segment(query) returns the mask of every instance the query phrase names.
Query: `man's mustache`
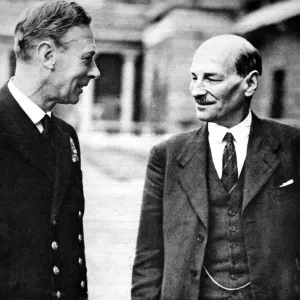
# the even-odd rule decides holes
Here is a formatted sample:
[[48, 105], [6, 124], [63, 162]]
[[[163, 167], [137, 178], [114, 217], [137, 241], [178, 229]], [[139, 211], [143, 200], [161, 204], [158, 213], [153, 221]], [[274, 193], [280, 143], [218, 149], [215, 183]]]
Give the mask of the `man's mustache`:
[[211, 101], [210, 103], [207, 99], [207, 96], [205, 95], [196, 95], [198, 96], [194, 96], [195, 101], [200, 105], [203, 105], [211, 103]]

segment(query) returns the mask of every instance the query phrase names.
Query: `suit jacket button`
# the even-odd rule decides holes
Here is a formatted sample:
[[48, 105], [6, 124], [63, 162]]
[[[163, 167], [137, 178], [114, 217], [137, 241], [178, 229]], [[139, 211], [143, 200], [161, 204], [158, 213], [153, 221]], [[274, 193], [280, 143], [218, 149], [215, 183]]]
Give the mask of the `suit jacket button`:
[[237, 265], [238, 263], [238, 261], [237, 260], [233, 260], [230, 262], [234, 265]]
[[235, 216], [236, 215], [236, 211], [232, 209], [231, 208], [228, 212], [230, 216]]
[[51, 246], [53, 250], [57, 250], [58, 248], [58, 243], [55, 241], [53, 241], [51, 245]]
[[204, 236], [202, 234], [198, 234], [197, 239], [199, 242], [203, 242], [204, 238]]
[[79, 234], [78, 237], [78, 241], [81, 242], [82, 242], [83, 239], [82, 234]]
[[82, 217], [82, 213], [79, 209], [78, 214], [79, 219], [83, 218]]
[[57, 220], [55, 219], [53, 219], [52, 224], [54, 226], [58, 225], [57, 224]]
[[80, 283], [81, 288], [84, 288], [85, 286], [85, 281], [81, 281], [81, 285]]
[[235, 274], [231, 274], [230, 276], [232, 280], [237, 280], [238, 278], [239, 277]]
[[53, 269], [53, 273], [56, 275], [60, 274], [59, 273], [59, 268], [56, 266], [54, 266]]
[[59, 300], [61, 297], [61, 292], [59, 291], [56, 292], [56, 296]]
[[232, 225], [232, 226], [229, 227], [229, 229], [231, 232], [235, 232], [236, 231], [236, 227]]

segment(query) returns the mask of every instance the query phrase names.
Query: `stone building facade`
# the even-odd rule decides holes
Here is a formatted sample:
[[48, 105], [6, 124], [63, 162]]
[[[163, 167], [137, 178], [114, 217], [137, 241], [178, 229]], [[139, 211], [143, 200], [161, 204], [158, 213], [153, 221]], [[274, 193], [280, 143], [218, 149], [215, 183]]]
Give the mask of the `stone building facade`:
[[[84, 91], [80, 102], [77, 106], [57, 107], [57, 113], [70, 122], [82, 132], [97, 131], [147, 133], [173, 133], [187, 130], [200, 124], [195, 118], [193, 100], [188, 91], [190, 78], [189, 70], [193, 53], [201, 42], [214, 35], [224, 33], [235, 33], [246, 37], [259, 49], [263, 57], [264, 65], [263, 77], [258, 92], [253, 100], [253, 109], [261, 116], [276, 118], [292, 124], [297, 124], [300, 116], [300, 91], [298, 84], [300, 77], [300, 56], [298, 52], [300, 40], [300, 0], [277, 1], [273, 0], [112, 0], [78, 0], [92, 15], [97, 48], [96, 61], [101, 73], [100, 78], [90, 83]], [[14, 73], [14, 56], [12, 50], [12, 35], [14, 23], [22, 9], [31, 1], [3, 0], [0, 4], [0, 81], [1, 85]]]

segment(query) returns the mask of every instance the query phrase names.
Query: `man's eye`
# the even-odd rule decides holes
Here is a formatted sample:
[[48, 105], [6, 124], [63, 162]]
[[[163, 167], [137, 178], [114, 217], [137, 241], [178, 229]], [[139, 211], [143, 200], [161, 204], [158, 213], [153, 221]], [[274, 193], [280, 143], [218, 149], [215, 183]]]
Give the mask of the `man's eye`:
[[219, 78], [212, 77], [208, 77], [207, 80], [213, 82], [218, 82], [222, 80]]

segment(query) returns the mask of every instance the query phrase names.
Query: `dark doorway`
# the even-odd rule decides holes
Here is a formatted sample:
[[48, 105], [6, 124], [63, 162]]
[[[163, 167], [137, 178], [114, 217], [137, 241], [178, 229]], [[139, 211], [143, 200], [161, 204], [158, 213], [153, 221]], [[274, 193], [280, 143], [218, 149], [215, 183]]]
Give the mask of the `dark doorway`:
[[285, 70], [281, 69], [277, 69], [273, 72], [272, 85], [272, 98], [271, 111], [270, 116], [273, 118], [281, 118], [283, 114], [284, 103], [285, 85]]
[[100, 77], [96, 79], [95, 83], [94, 96], [94, 113], [93, 118], [96, 119], [116, 121], [120, 119], [120, 101], [121, 87], [122, 71], [123, 59], [121, 55], [117, 54], [101, 54], [96, 57], [96, 64], [99, 69], [101, 73]]

